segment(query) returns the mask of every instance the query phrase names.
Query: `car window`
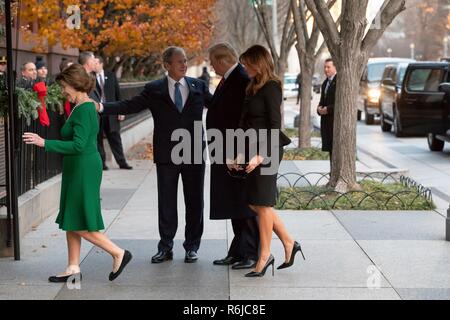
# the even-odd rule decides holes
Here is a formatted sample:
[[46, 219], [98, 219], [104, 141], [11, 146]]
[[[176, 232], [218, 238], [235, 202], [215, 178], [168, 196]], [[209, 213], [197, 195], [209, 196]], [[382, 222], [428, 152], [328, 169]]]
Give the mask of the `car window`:
[[285, 78], [284, 81], [285, 84], [295, 84], [296, 82], [296, 78]]
[[410, 91], [418, 91], [435, 92], [439, 92], [439, 85], [443, 76], [443, 70], [439, 69], [417, 69], [412, 71], [406, 88]]
[[397, 79], [397, 83], [400, 85], [402, 82], [405, 76], [406, 68], [407, 67], [401, 67], [399, 70], [398, 76]]
[[368, 71], [367, 76], [368, 80], [372, 82], [375, 81], [381, 81], [383, 73], [387, 64], [388, 63], [379, 63], [375, 64], [369, 64], [368, 67]]
[[387, 79], [391, 78], [391, 76], [392, 68], [390, 67], [386, 67], [383, 74], [382, 79], [385, 80], [383, 79]]

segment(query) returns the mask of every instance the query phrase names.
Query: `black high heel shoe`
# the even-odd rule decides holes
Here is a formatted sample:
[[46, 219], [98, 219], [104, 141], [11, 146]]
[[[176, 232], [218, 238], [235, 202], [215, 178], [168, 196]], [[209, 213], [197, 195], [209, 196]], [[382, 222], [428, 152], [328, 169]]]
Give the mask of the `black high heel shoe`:
[[292, 266], [294, 263], [296, 253], [300, 251], [300, 252], [302, 255], [304, 260], [306, 260], [304, 255], [300, 244], [296, 241], [295, 240], [294, 244], [290, 258], [289, 262], [281, 264], [277, 269], [284, 269]]
[[274, 276], [274, 262], [275, 260], [273, 255], [271, 254], [264, 267], [261, 272], [259, 272], [253, 271], [246, 274], [245, 273], [245, 277], [262, 277], [265, 275], [266, 271], [269, 266], [272, 266], [272, 276]]

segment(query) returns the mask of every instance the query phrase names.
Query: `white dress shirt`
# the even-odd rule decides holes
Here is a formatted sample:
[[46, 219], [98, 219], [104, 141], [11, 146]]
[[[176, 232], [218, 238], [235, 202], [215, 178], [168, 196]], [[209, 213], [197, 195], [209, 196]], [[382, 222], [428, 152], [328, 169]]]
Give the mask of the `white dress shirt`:
[[[183, 78], [178, 81], [180, 84], [179, 88], [181, 92], [183, 104], [183, 108], [187, 100], [189, 93], [189, 88], [185, 78]], [[175, 85], [176, 81], [169, 76], [168, 77], [168, 88], [170, 97], [174, 103], [175, 105]]]
[[223, 78], [225, 79], [224, 82], [236, 68], [238, 65], [238, 63], [237, 63], [231, 67], [224, 75]]
[[[97, 80], [101, 87], [102, 83], [103, 85], [103, 95], [105, 95], [104, 90], [105, 86], [105, 82], [106, 78], [103, 69], [101, 72], [96, 75], [97, 76]], [[103, 96], [101, 98], [101, 102], [104, 103], [106, 98], [107, 97]], [[102, 94], [102, 92], [99, 93]]]

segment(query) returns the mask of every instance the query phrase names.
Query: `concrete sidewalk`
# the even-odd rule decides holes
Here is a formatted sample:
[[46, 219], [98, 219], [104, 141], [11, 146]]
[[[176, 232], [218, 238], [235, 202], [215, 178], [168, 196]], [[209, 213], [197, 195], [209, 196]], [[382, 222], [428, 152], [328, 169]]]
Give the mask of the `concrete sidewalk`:
[[[102, 187], [102, 202], [107, 235], [134, 254], [134, 258], [122, 276], [112, 284], [107, 278], [112, 266], [110, 256], [83, 241], [82, 252], [82, 264], [83, 280], [80, 290], [70, 290], [64, 285], [47, 283], [48, 276], [64, 270], [66, 263], [66, 245], [64, 233], [57, 229], [54, 215], [27, 235], [22, 244], [22, 261], [17, 262], [10, 259], [0, 259], [0, 299], [250, 299], [450, 299], [450, 243], [445, 242], [444, 218], [436, 212], [394, 212], [284, 211], [279, 213], [296, 240], [301, 241], [307, 261], [302, 261], [300, 254], [292, 268], [275, 272], [274, 278], [269, 271], [264, 278], [255, 279], [243, 277], [245, 271], [235, 271], [225, 267], [212, 266], [212, 260], [226, 256], [227, 247], [232, 238], [232, 231], [229, 222], [209, 220], [209, 174], [206, 178], [205, 215], [205, 230], [197, 264], [187, 264], [183, 263], [184, 214], [182, 188], [180, 183], [178, 206], [179, 210], [179, 225], [174, 252], [174, 260], [158, 265], [150, 264], [150, 257], [155, 253], [158, 239], [156, 172], [153, 162], [142, 160], [131, 161], [136, 170], [126, 171], [114, 169], [105, 172]], [[272, 246], [277, 266], [283, 262], [283, 249], [279, 240], [275, 239]]]

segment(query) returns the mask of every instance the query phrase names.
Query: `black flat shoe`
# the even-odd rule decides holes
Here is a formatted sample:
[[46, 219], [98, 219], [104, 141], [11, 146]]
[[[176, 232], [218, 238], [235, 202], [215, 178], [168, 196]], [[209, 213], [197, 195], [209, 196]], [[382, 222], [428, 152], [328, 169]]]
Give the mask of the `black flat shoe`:
[[165, 261], [173, 260], [173, 251], [171, 250], [169, 251], [160, 251], [151, 258], [151, 262], [154, 263], [161, 263]]
[[132, 257], [132, 254], [127, 250], [126, 249], [121, 263], [121, 264], [119, 268], [115, 273], [113, 272], [112, 271], [109, 275], [109, 280], [112, 281], [116, 279], [122, 272], [127, 264], [131, 261]]
[[227, 256], [227, 257], [222, 259], [213, 261], [214, 266], [215, 265], [219, 265], [223, 266], [227, 265], [231, 265], [239, 261], [239, 259], [234, 257]]
[[299, 252], [302, 254], [304, 260], [306, 260], [304, 255], [302, 251], [301, 245], [296, 241], [294, 243], [294, 247], [293, 247], [289, 262], [281, 264], [277, 269], [284, 269], [292, 266], [294, 263], [296, 253]]
[[253, 271], [246, 274], [245, 273], [245, 277], [263, 277], [265, 274], [269, 266], [272, 266], [272, 276], [274, 276], [274, 262], [275, 260], [273, 255], [271, 254], [264, 267], [260, 272]]
[[49, 277], [48, 281], [52, 283], [65, 283], [69, 281], [73, 282], [80, 281], [82, 280], [82, 276], [81, 272], [79, 273], [75, 273], [70, 275], [62, 276], [53, 276]]

